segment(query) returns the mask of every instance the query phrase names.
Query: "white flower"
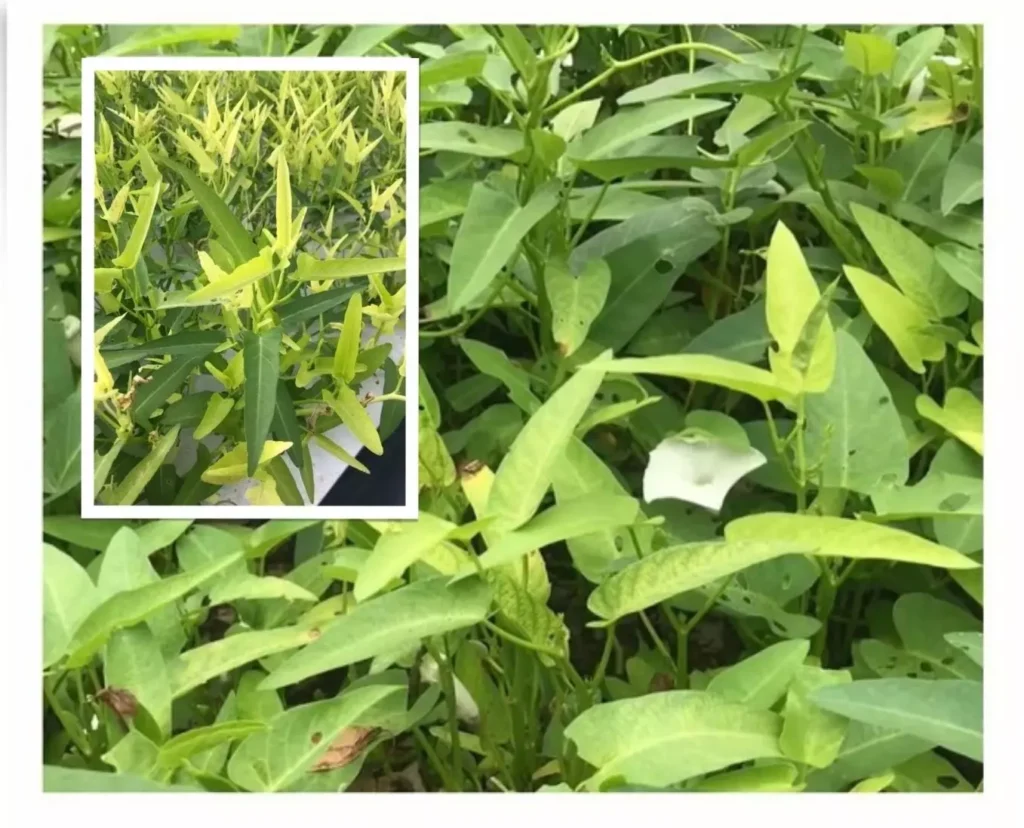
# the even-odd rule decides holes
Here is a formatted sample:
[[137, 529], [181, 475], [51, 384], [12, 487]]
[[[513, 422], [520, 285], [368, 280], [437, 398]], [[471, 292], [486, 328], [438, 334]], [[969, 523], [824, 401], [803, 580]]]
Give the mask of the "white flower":
[[661, 442], [651, 453], [643, 480], [643, 497], [646, 502], [669, 498], [690, 502], [714, 511], [719, 511], [726, 495], [739, 479], [768, 462], [763, 454], [750, 446], [743, 450], [716, 441], [704, 440], [688, 440], [670, 436]]

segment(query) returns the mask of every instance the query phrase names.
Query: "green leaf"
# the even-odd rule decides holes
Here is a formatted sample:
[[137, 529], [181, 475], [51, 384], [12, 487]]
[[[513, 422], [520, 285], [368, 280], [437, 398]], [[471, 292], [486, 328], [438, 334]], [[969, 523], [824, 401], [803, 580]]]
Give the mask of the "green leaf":
[[945, 634], [944, 638], [949, 644], [962, 651], [978, 666], [983, 666], [983, 634], [980, 632], [951, 632]]
[[315, 443], [342, 462], [349, 466], [358, 470], [369, 475], [369, 469], [356, 458], [339, 445], [329, 438], [321, 434], [313, 434], [310, 439]]
[[114, 631], [136, 624], [163, 608], [169, 605], [239, 561], [242, 557], [239, 551], [191, 571], [168, 577], [135, 589], [119, 592], [106, 599], [93, 610], [80, 625], [68, 647], [69, 654], [66, 664], [68, 669], [85, 666], [106, 642]]
[[983, 132], [978, 132], [953, 155], [942, 182], [941, 201], [941, 211], [944, 216], [950, 215], [957, 206], [973, 204], [983, 197]]
[[176, 46], [191, 43], [214, 43], [237, 40], [242, 32], [242, 27], [237, 25], [209, 25], [205, 26], [156, 26], [144, 27], [107, 49], [100, 54], [109, 57], [136, 54], [146, 54], [170, 46]]
[[750, 395], [765, 402], [776, 400], [786, 403], [791, 401], [791, 392], [780, 385], [775, 375], [763, 369], [714, 356], [699, 354], [689, 354], [610, 360], [599, 360], [584, 366], [584, 370], [598, 370], [613, 374], [649, 374], [673, 377], [712, 384]]
[[927, 395], [920, 395], [916, 400], [916, 408], [919, 415], [940, 426], [979, 454], [983, 454], [983, 405], [970, 391], [960, 388], [952, 388], [947, 391], [942, 408]]
[[689, 341], [683, 348], [683, 353], [709, 355], [746, 364], [753, 364], [763, 360], [771, 339], [767, 326], [764, 302], [755, 302], [738, 312], [717, 320], [710, 326]]
[[71, 557], [52, 545], [43, 543], [43, 667], [47, 668], [58, 661], [66, 653], [68, 645], [81, 623], [102, 599], [86, 571]]
[[552, 333], [561, 353], [565, 356], [571, 355], [584, 343], [591, 325], [603, 308], [610, 287], [611, 273], [606, 263], [600, 259], [588, 260], [581, 274], [574, 276], [564, 263], [556, 261], [548, 265], [545, 271], [544, 278], [552, 313]]
[[219, 345], [225, 342], [225, 335], [223, 331], [211, 330], [191, 330], [160, 338], [141, 344], [114, 344], [101, 347], [100, 351], [108, 367], [112, 370], [122, 366], [141, 361], [148, 357], [164, 355], [175, 357], [205, 357]]
[[230, 412], [234, 408], [235, 402], [233, 398], [214, 393], [209, 399], [202, 418], [194, 431], [193, 436], [194, 440], [200, 440], [211, 434]]
[[112, 505], [133, 505], [159, 470], [175, 445], [180, 431], [180, 426], [176, 425], [160, 437], [146, 456], [138, 462], [110, 494], [108, 502]]
[[362, 303], [360, 294], [356, 293], [351, 297], [347, 306], [341, 331], [334, 356], [333, 373], [346, 384], [351, 383], [355, 376], [362, 329]]
[[801, 391], [820, 392], [829, 388], [835, 368], [836, 349], [832, 324], [826, 317], [811, 334], [810, 356], [806, 366], [797, 364], [798, 348], [804, 337], [804, 331], [822, 297], [793, 233], [780, 221], [775, 227], [769, 248], [766, 277], [766, 317], [768, 330], [777, 345], [769, 350], [769, 362], [779, 384], [797, 393]]
[[810, 643], [806, 640], [790, 640], [776, 643], [713, 676], [707, 687], [707, 692], [719, 695], [727, 700], [754, 709], [769, 710], [786, 692], [791, 680], [801, 666], [809, 651]]
[[802, 665], [797, 671], [787, 694], [785, 705], [782, 712], [783, 724], [779, 740], [780, 749], [787, 757], [815, 768], [825, 768], [832, 764], [838, 755], [845, 737], [847, 724], [845, 719], [818, 707], [812, 699], [813, 695], [818, 688], [844, 685], [853, 681], [849, 671], [825, 670], [813, 665]]
[[619, 570], [592, 592], [587, 602], [588, 609], [603, 620], [594, 626], [604, 626], [629, 614], [646, 609], [681, 593], [696, 589], [738, 571], [779, 556], [806, 550], [798, 543], [769, 543], [753, 540], [732, 542], [697, 542], [669, 547], [647, 555]]
[[176, 356], [150, 376], [148, 382], [139, 386], [131, 410], [134, 419], [138, 422], [146, 421], [156, 410], [162, 406], [171, 395], [179, 390], [194, 368], [198, 367], [203, 361], [203, 356]]
[[812, 771], [807, 778], [807, 791], [837, 791], [852, 782], [880, 773], [930, 749], [935, 744], [890, 728], [883, 728], [857, 721], [850, 721], [840, 750], [832, 764], [827, 768]]
[[405, 689], [399, 685], [372, 684], [349, 689], [333, 699], [293, 707], [271, 720], [268, 728], [251, 734], [237, 747], [228, 764], [228, 777], [244, 790], [264, 792], [285, 790], [299, 783], [310, 774], [316, 761], [327, 752], [344, 729], [356, 725], [374, 725], [373, 709]]
[[863, 75], [870, 77], [890, 74], [897, 57], [896, 48], [892, 42], [879, 35], [867, 32], [846, 31], [844, 39], [843, 54], [845, 61]]
[[520, 243], [530, 230], [554, 208], [558, 201], [558, 191], [554, 185], [544, 187], [535, 192], [528, 202], [521, 206], [510, 193], [481, 182], [474, 185], [464, 217], [457, 232], [451, 255], [447, 292], [450, 310], [454, 312], [462, 309], [484, 292], [517, 250]]
[[493, 127], [458, 121], [432, 121], [422, 125], [420, 129], [420, 146], [422, 150], [446, 151], [488, 158], [507, 158], [524, 150], [525, 146], [522, 131], [503, 127]]
[[894, 281], [904, 294], [932, 320], [960, 315], [967, 307], [967, 298], [962, 288], [947, 275], [937, 263], [932, 249], [915, 234], [893, 219], [857, 203], [851, 203], [851, 211], [860, 229]]
[[210, 224], [212, 233], [230, 254], [236, 267], [255, 258], [259, 252], [249, 233], [227, 205], [213, 189], [188, 168], [168, 158], [158, 156], [155, 160], [178, 174], [189, 188]]
[[[556, 501], [559, 505], [572, 502], [587, 496], [606, 495], [626, 497], [629, 493], [612, 470], [581, 440], [574, 438], [569, 441], [561, 458], [555, 465], [552, 472], [552, 483]], [[608, 529], [595, 531], [592, 527], [590, 532], [566, 539], [567, 545], [575, 567], [591, 583], [599, 583], [618, 561], [636, 559], [636, 552], [627, 532]]]
[[825, 393], [806, 397], [807, 430], [805, 439], [807, 456], [820, 464], [821, 486], [845, 489], [871, 495], [882, 486], [903, 485], [909, 476], [908, 448], [898, 411], [892, 401], [890, 392], [871, 360], [854, 338], [844, 329], [836, 332], [836, 358], [835, 377]]
[[252, 476], [255, 472], [273, 420], [280, 371], [279, 366], [282, 331], [279, 327], [258, 334], [248, 331], [242, 333], [243, 360], [245, 380], [244, 393], [244, 423], [247, 457], [247, 475]]
[[421, 64], [419, 74], [419, 81], [421, 90], [436, 85], [479, 76], [483, 71], [488, 55], [483, 51], [466, 51], [449, 53]]
[[134, 774], [107, 772], [49, 765], [44, 765], [43, 774], [43, 790], [47, 793], [168, 793], [199, 792], [199, 788], [183, 785], [172, 785], [154, 781]]
[[135, 267], [143, 250], [162, 185], [162, 180], [158, 179], [144, 193], [139, 200], [137, 210], [137, 218], [128, 241], [119, 256], [111, 261], [116, 268], [131, 269]]
[[[248, 472], [249, 462], [246, 443], [241, 443], [223, 455], [215, 462], [209, 465], [202, 473], [201, 478], [204, 482], [222, 485], [228, 485], [242, 481], [251, 476]], [[259, 468], [287, 450], [291, 444], [286, 442], [268, 440], [263, 443], [262, 453], [258, 457], [256, 465]]]
[[164, 736], [171, 734], [171, 702], [166, 665], [159, 642], [147, 624], [137, 624], [130, 627], [113, 632], [106, 646], [103, 659], [104, 680], [107, 686], [130, 691], [136, 699], [151, 715]]
[[327, 402], [343, 423], [362, 444], [370, 451], [377, 455], [383, 455], [383, 447], [378, 432], [366, 410], [353, 390], [346, 385], [339, 385], [333, 397], [327, 397]]
[[303, 463], [302, 446], [302, 440], [304, 432], [298, 420], [295, 409], [295, 404], [289, 392], [287, 380], [279, 377], [276, 386], [274, 409], [271, 425], [272, 436], [277, 440], [291, 443], [288, 453], [297, 468], [301, 468]]
[[220, 722], [207, 726], [195, 728], [176, 735], [160, 746], [156, 761], [159, 767], [173, 768], [198, 754], [245, 738], [250, 735], [267, 729], [267, 723], [253, 720], [234, 720]]
[[385, 589], [392, 581], [402, 576], [407, 569], [446, 539], [458, 527], [427, 512], [422, 512], [418, 520], [407, 523], [398, 523], [389, 531], [382, 532], [376, 543], [370, 556], [363, 564], [354, 585], [353, 594], [358, 602], [363, 602]]
[[215, 280], [187, 295], [185, 302], [189, 305], [209, 304], [233, 295], [243, 288], [270, 274], [273, 268], [273, 249], [266, 246], [255, 256], [239, 265], [230, 273]]
[[493, 532], [498, 533], [518, 528], [533, 516], [551, 484], [553, 470], [605, 377], [601, 369], [579, 371], [553, 394], [530, 418], [518, 435], [497, 470], [484, 517], [494, 517]]
[[362, 289], [350, 284], [340, 288], [323, 291], [294, 299], [282, 304], [275, 309], [282, 328], [289, 331], [294, 330], [296, 326], [305, 321], [338, 311], [345, 306], [346, 301], [355, 291]]
[[898, 678], [860, 680], [846, 685], [820, 688], [810, 698], [821, 707], [851, 719], [882, 727], [891, 728], [941, 746], [980, 762], [983, 758], [982, 741], [982, 686], [980, 682], [953, 679], [937, 681]]
[[300, 254], [296, 270], [291, 274], [291, 278], [300, 281], [326, 281], [359, 277], [394, 272], [404, 271], [407, 265], [404, 258], [387, 257], [383, 258], [356, 257], [321, 260], [307, 254]]
[[977, 563], [955, 551], [903, 530], [858, 520], [837, 517], [775, 513], [751, 514], [734, 520], [725, 527], [725, 537], [729, 541], [759, 542], [769, 544], [788, 544], [791, 551], [799, 551], [817, 556], [899, 561], [949, 569], [973, 569], [979, 567]]
[[685, 269], [706, 252], [719, 240], [719, 232], [708, 220], [715, 212], [713, 207], [703, 199], [683, 198], [638, 213], [632, 217], [592, 236], [573, 250], [568, 259], [572, 272], [581, 272], [588, 261], [598, 258], [605, 260], [611, 271], [611, 282], [605, 306], [592, 326], [589, 336], [593, 341], [617, 351], [629, 342], [666, 300]]
[[983, 275], [982, 256], [980, 252], [955, 243], [944, 243], [935, 248], [934, 253], [938, 264], [947, 273], [951, 279], [970, 293], [976, 298], [983, 301]]
[[390, 39], [404, 28], [403, 26], [387, 25], [361, 25], [354, 26], [333, 54], [340, 56], [362, 56], [367, 54], [380, 44]]
[[316, 628], [303, 625], [235, 633], [225, 638], [188, 650], [168, 663], [169, 684], [172, 696], [176, 699], [215, 678], [251, 662], [306, 645], [318, 638], [321, 632]]
[[[544, 511], [517, 529], [505, 533], [480, 556], [475, 566], [465, 570], [469, 575], [479, 566], [486, 570], [516, 562], [529, 552], [563, 541], [632, 524], [639, 514], [639, 506], [636, 500], [625, 495], [594, 493], [561, 502]], [[493, 489], [488, 505], [493, 501]]]
[[696, 99], [663, 101], [621, 111], [587, 130], [568, 147], [567, 155], [576, 165], [583, 166], [580, 162], [606, 158], [637, 140], [687, 120], [696, 118], [724, 109], [728, 104], [723, 101]]
[[52, 497], [56, 497], [70, 490], [80, 482], [81, 470], [80, 456], [82, 439], [81, 432], [81, 405], [80, 390], [76, 388], [73, 393], [62, 401], [46, 420], [44, 426], [43, 469], [43, 490]]
[[893, 488], [881, 488], [872, 494], [872, 505], [877, 516], [888, 521], [901, 521], [927, 517], [966, 517], [970, 516], [981, 517], [983, 513], [983, 481], [979, 478], [931, 471], [925, 478], [913, 486], [901, 486]]
[[945, 342], [927, 331], [929, 321], [924, 311], [894, 287], [866, 271], [850, 266], [844, 266], [844, 272], [865, 309], [874, 321], [893, 344], [903, 361], [916, 373], [924, 374], [924, 360], [936, 362], [941, 360], [945, 353]]
[[917, 33], [902, 43], [898, 48], [892, 75], [893, 85], [898, 88], [902, 88], [908, 85], [927, 65], [939, 49], [945, 37], [945, 29], [940, 26], [932, 26]]
[[419, 581], [361, 603], [326, 629], [316, 641], [278, 666], [262, 684], [261, 689], [273, 689], [293, 684], [308, 677], [371, 658], [380, 654], [404, 649], [431, 635], [438, 635], [478, 623], [484, 619], [490, 606], [491, 596], [488, 585], [479, 578], [468, 579], [449, 585], [447, 575]]
[[598, 789], [603, 781], [621, 776], [626, 783], [657, 787], [671, 785], [689, 778], [755, 759], [780, 757], [778, 738], [780, 727], [779, 717], [772, 712], [748, 709], [703, 692], [681, 690], [656, 693], [640, 697], [598, 704], [582, 713], [565, 728], [565, 737], [575, 743], [579, 756], [598, 770], [584, 784], [587, 789]]

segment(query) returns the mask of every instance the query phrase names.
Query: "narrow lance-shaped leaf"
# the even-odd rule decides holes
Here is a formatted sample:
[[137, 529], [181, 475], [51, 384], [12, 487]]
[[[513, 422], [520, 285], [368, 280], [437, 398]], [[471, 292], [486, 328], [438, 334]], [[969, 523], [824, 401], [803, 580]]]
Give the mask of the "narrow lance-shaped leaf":
[[290, 685], [311, 676], [411, 646], [423, 638], [470, 626], [484, 620], [491, 603], [490, 589], [481, 578], [471, 578], [449, 585], [447, 577], [441, 576], [418, 581], [360, 604], [329, 626], [314, 643], [292, 656], [270, 674], [260, 687], [272, 689]]
[[197, 202], [210, 223], [211, 229], [230, 254], [236, 267], [256, 257], [259, 251], [249, 234], [236, 216], [215, 191], [187, 167], [166, 157], [157, 157], [157, 162], [170, 168], [180, 176], [192, 192]]
[[121, 482], [110, 494], [110, 505], [129, 505], [134, 504], [149, 482], [156, 474], [172, 450], [177, 440], [181, 427], [176, 425], [157, 440], [148, 454], [134, 466]]
[[284, 255], [290, 248], [292, 243], [291, 231], [292, 227], [292, 191], [285, 149], [282, 144], [278, 149], [276, 171], [276, 202], [275, 207], [276, 223], [275, 227], [276, 237], [275, 248]]
[[130, 269], [135, 267], [143, 250], [163, 182], [158, 178], [146, 191], [139, 201], [137, 217], [127, 244], [121, 254], [112, 261], [113, 265], [119, 268]]
[[512, 530], [520, 526], [532, 517], [551, 484], [553, 470], [604, 378], [602, 369], [580, 371], [555, 392], [527, 422], [498, 468], [488, 501], [486, 515], [495, 518], [495, 532]]
[[254, 474], [273, 419], [279, 375], [280, 352], [282, 333], [280, 327], [258, 334], [247, 331], [242, 336], [245, 381], [244, 392], [245, 396], [244, 423], [247, 457], [247, 471], [250, 476]]
[[327, 398], [328, 403], [343, 423], [362, 444], [373, 453], [379, 455], [383, 454], [383, 447], [378, 433], [368, 413], [360, 401], [355, 391], [346, 385], [340, 385], [333, 396]]
[[350, 298], [343, 321], [341, 333], [339, 337], [334, 357], [334, 374], [347, 384], [351, 382], [355, 376], [362, 326], [362, 309], [361, 294], [357, 293]]

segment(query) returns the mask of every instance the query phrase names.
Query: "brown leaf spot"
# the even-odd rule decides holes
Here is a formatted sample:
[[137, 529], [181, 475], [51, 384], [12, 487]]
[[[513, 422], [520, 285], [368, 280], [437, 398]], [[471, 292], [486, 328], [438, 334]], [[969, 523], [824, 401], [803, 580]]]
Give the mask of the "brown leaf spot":
[[311, 740], [312, 744], [319, 744], [322, 739], [322, 733], [318, 732], [314, 732], [311, 736]]
[[133, 718], [137, 711], [137, 698], [129, 691], [124, 689], [112, 687], [105, 687], [96, 694], [96, 699], [108, 706], [111, 710], [123, 719]]
[[313, 641], [319, 638], [321, 634], [320, 628], [315, 627], [308, 630], [307, 635], [310, 640]]
[[333, 741], [328, 749], [312, 767], [310, 772], [325, 772], [344, 767], [357, 758], [359, 754], [368, 744], [380, 729], [357, 726], [351, 726], [343, 730], [337, 738]]
[[674, 685], [674, 680], [670, 675], [663, 673], [658, 673], [651, 680], [649, 688], [649, 692], [661, 692], [673, 689]]

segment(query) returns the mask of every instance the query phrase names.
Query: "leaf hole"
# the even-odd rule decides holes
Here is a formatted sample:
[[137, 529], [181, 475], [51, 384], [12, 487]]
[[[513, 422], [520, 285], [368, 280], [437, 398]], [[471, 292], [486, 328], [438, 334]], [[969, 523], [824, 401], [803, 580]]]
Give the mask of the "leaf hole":
[[883, 406], [889, 404], [890, 400], [889, 396], [883, 396], [878, 399], [878, 404]]
[[926, 662], [922, 662], [920, 665], [921, 672], [926, 673], [930, 673], [934, 671], [932, 665]]
[[672, 263], [665, 259], [659, 259], [655, 265], [656, 272], [663, 275], [672, 271]]
[[937, 783], [944, 788], [948, 790], [953, 790], [958, 786], [959, 780], [954, 777], [947, 775], [941, 775], [936, 778]]

